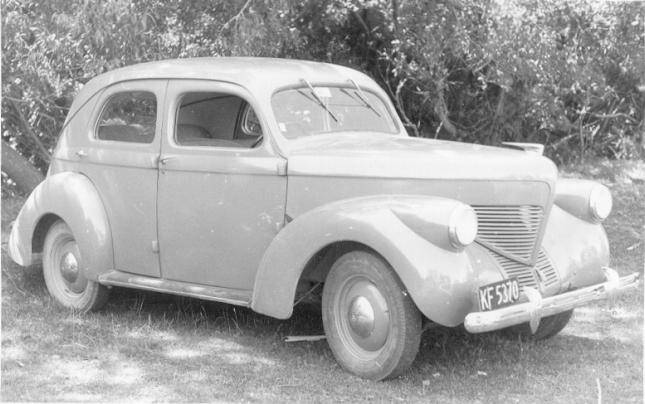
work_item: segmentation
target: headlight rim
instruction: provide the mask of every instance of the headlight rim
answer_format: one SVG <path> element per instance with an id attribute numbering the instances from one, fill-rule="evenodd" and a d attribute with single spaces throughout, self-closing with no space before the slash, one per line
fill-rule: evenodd
<path id="1" fill-rule="evenodd" d="M 605 186 L 601 184 L 595 184 L 592 188 L 589 194 L 588 206 L 590 215 L 594 221 L 599 222 L 605 221 L 611 213 L 613 206 L 613 198 L 609 189 Z M 604 202 L 606 205 L 604 208 L 606 215 L 601 209 L 599 205 Z"/>
<path id="2" fill-rule="evenodd" d="M 477 215 L 475 211 L 471 206 L 463 204 L 458 207 L 451 213 L 448 224 L 449 239 L 451 246 L 458 249 L 462 249 L 473 243 L 477 237 L 478 225 Z M 468 227 L 465 232 L 465 237 L 464 234 L 464 229 L 466 225 Z"/>

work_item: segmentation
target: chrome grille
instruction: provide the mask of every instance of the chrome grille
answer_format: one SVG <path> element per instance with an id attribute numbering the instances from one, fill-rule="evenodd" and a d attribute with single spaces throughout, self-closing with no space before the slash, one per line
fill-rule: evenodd
<path id="1" fill-rule="evenodd" d="M 531 262 L 536 246 L 539 231 L 543 218 L 543 207 L 530 205 L 510 206 L 498 206 L 472 205 L 478 217 L 478 229 L 477 240 L 481 243 L 498 253 L 507 257 L 527 264 Z"/>
<path id="2" fill-rule="evenodd" d="M 536 264 L 534 267 L 517 262 L 501 255 L 493 251 L 491 253 L 508 278 L 517 277 L 521 287 L 532 287 L 537 288 L 538 284 L 544 289 L 556 284 L 559 280 L 557 273 L 550 260 L 544 251 L 540 250 Z"/>
<path id="3" fill-rule="evenodd" d="M 537 288 L 537 280 L 532 267 L 523 264 L 505 257 L 492 251 L 492 254 L 502 269 L 506 274 L 507 278 L 517 277 L 520 286 Z"/>
<path id="4" fill-rule="evenodd" d="M 553 285 L 559 282 L 559 277 L 549 258 L 543 250 L 540 250 L 535 268 L 537 272 L 540 279 L 541 283 L 545 288 Z"/>

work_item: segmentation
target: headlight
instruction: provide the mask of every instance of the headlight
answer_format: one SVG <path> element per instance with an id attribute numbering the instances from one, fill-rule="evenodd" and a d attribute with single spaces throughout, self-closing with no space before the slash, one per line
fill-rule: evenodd
<path id="1" fill-rule="evenodd" d="M 611 212 L 612 206 L 612 197 L 610 192 L 607 187 L 597 184 L 591 191 L 589 198 L 589 205 L 590 211 L 595 220 L 601 221 L 607 218 Z"/>
<path id="2" fill-rule="evenodd" d="M 473 209 L 469 206 L 463 205 L 454 210 L 449 219 L 449 235 L 451 244 L 455 247 L 460 248 L 464 247 L 470 244 L 474 241 L 477 234 L 478 227 L 477 224 L 477 217 Z"/>

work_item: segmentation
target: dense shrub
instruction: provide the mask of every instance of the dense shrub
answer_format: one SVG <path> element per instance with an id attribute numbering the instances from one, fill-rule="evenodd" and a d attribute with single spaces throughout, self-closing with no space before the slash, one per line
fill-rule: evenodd
<path id="1" fill-rule="evenodd" d="M 328 61 L 357 67 L 374 77 L 389 93 L 412 135 L 494 144 L 504 141 L 530 141 L 546 143 L 548 154 L 560 161 L 591 155 L 619 158 L 645 157 L 643 127 L 645 60 L 644 5 L 637 2 L 548 1 L 396 0 L 309 0 L 305 1 L 239 0 L 198 1 L 126 0 L 83 1 L 78 0 L 5 0 L 2 4 L 2 138 L 43 170 L 76 91 L 93 76 L 114 68 L 143 61 L 178 57 L 232 55 L 276 56 Z"/>
<path id="2" fill-rule="evenodd" d="M 325 17 L 305 24 L 300 20 L 301 34 L 315 52 L 310 57 L 354 64 L 367 71 L 386 88 L 412 132 L 418 135 L 493 144 L 503 141 L 525 141 L 546 143 L 548 154 L 560 161 L 591 154 L 615 158 L 645 157 L 643 130 L 645 59 L 644 3 L 573 1 L 565 2 L 543 1 L 373 1 L 359 7 L 354 1 L 328 2 L 326 8 L 312 0 Z"/>

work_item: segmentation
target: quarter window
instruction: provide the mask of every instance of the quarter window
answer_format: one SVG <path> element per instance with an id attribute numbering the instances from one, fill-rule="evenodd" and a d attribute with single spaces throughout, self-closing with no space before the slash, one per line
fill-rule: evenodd
<path id="1" fill-rule="evenodd" d="M 151 143 L 155 135 L 157 104 L 156 98 L 153 93 L 144 91 L 130 91 L 116 94 L 109 98 L 99 118 L 97 138 L 102 140 L 138 143 Z"/>

